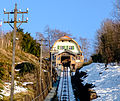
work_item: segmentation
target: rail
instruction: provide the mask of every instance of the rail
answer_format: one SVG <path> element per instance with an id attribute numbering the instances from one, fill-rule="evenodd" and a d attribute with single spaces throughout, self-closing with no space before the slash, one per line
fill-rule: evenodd
<path id="1" fill-rule="evenodd" d="M 58 93 L 58 101 L 75 101 L 75 100 L 72 88 L 71 83 L 70 74 L 69 67 L 64 67 L 63 73 L 62 71 L 61 74 L 61 79 L 59 85 L 59 87 L 58 90 L 59 88 Z"/>

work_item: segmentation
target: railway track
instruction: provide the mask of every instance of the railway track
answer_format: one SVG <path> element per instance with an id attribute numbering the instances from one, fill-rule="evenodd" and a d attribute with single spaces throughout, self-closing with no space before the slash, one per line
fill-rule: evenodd
<path id="1" fill-rule="evenodd" d="M 62 73 L 61 71 L 61 78 L 58 89 L 58 100 L 61 101 L 75 101 L 75 100 L 73 92 L 71 83 L 70 72 L 69 67 L 65 67 L 63 71 Z"/>

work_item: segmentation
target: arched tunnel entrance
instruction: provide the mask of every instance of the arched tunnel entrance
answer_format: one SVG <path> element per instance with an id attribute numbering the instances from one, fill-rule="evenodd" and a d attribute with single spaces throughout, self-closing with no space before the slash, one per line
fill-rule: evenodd
<path id="1" fill-rule="evenodd" d="M 62 56 L 61 58 L 61 62 L 64 68 L 65 67 L 70 67 L 70 62 L 71 64 L 70 57 L 71 56 Z"/>
<path id="2" fill-rule="evenodd" d="M 76 54 L 71 53 L 73 52 L 68 52 L 67 51 L 60 53 L 56 55 L 56 67 L 57 65 L 60 70 L 60 67 L 62 71 L 64 68 L 65 67 L 69 67 L 71 71 L 72 70 L 75 71 L 76 67 Z"/>

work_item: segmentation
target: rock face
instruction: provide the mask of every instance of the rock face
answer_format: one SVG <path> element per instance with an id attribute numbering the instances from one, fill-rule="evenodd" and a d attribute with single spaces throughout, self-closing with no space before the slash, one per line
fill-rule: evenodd
<path id="1" fill-rule="evenodd" d="M 95 86 L 92 84 L 87 84 L 89 83 L 83 84 L 82 81 L 83 83 L 83 79 L 81 78 L 85 78 L 87 75 L 87 73 L 86 72 L 82 72 L 76 71 L 75 75 L 71 77 L 73 78 L 70 80 L 72 80 L 72 84 L 74 91 L 74 93 L 77 101 L 79 99 L 81 101 L 90 101 L 97 98 L 97 94 L 96 94 L 95 90 L 91 89 Z"/>
<path id="2" fill-rule="evenodd" d="M 90 89 L 89 88 L 90 94 L 90 100 L 96 99 L 98 97 L 95 91 L 96 90 Z"/>

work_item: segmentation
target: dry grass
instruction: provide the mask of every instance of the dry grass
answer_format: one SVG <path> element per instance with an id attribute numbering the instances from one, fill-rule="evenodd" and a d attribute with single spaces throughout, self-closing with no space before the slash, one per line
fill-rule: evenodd
<path id="1" fill-rule="evenodd" d="M 1 49 L 0 47 L 0 63 L 3 63 L 3 66 L 1 67 L 0 68 L 4 68 L 4 77 L 2 79 L 3 83 L 5 81 L 9 81 L 10 79 L 10 74 L 9 73 L 11 72 L 12 60 L 12 49 L 11 48 L 7 49 Z M 18 50 L 16 48 L 15 63 L 20 63 L 21 61 L 21 63 L 25 61 L 28 61 L 26 62 L 32 63 L 37 66 L 39 64 L 38 59 L 38 58 L 31 54 L 23 52 L 24 51 Z M 28 92 L 22 92 L 18 94 L 15 94 L 15 96 L 14 100 L 16 101 L 20 101 L 24 96 L 29 95 L 27 96 L 35 95 L 31 93 L 33 92 L 29 90 Z M 9 101 L 9 97 L 4 97 L 3 101 Z M 3 86 L 3 85 L 0 81 L 0 90 Z"/>
<path id="2" fill-rule="evenodd" d="M 26 92 L 24 92 L 18 93 L 14 95 L 14 101 L 23 101 L 24 100 L 25 101 L 25 97 L 28 97 L 29 95 L 29 98 L 33 98 L 34 96 L 31 95 L 35 95 L 30 91 Z M 11 98 L 8 96 L 7 96 L 3 98 L 3 101 L 11 101 L 9 99 Z"/>

